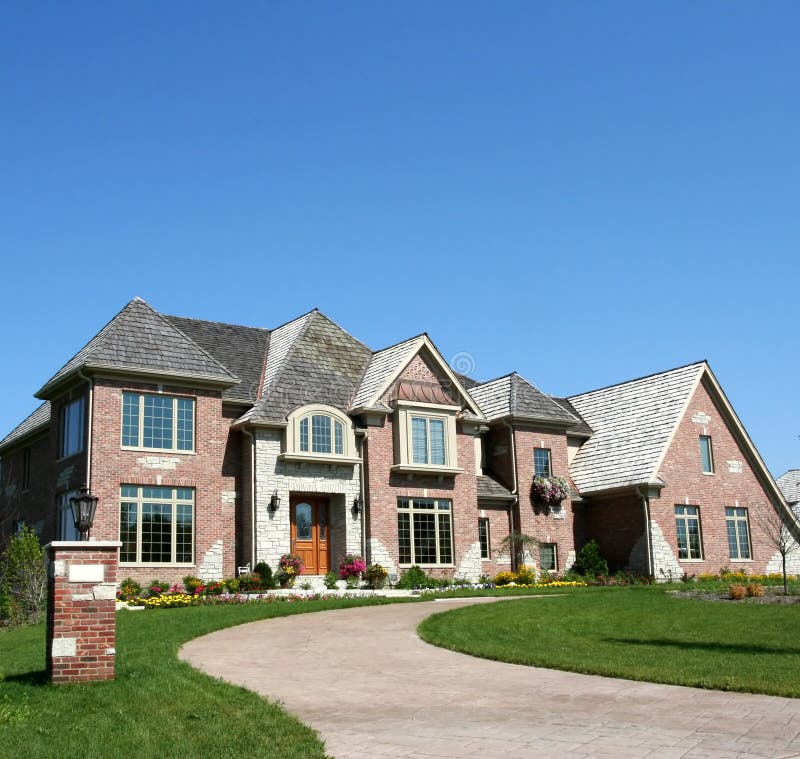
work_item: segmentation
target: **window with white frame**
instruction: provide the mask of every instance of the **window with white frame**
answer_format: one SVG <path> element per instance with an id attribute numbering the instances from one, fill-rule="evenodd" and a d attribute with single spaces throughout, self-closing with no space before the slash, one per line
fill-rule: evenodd
<path id="1" fill-rule="evenodd" d="M 414 404 L 402 401 L 398 403 L 396 449 L 395 464 L 412 469 L 453 470 L 457 468 L 456 444 L 456 409 L 440 405 L 430 404 Z"/>
<path id="2" fill-rule="evenodd" d="M 752 558 L 751 553 L 749 533 L 748 512 L 746 508 L 734 507 L 726 507 L 725 510 L 727 533 L 729 546 L 729 555 L 732 560 L 748 560 Z"/>
<path id="3" fill-rule="evenodd" d="M 551 449 L 537 448 L 534 451 L 534 475 L 538 477 L 548 477 L 552 474 L 551 463 Z"/>
<path id="4" fill-rule="evenodd" d="M 60 420 L 59 458 L 65 458 L 79 453 L 84 450 L 85 425 L 85 398 L 81 397 L 61 407 Z"/>
<path id="5" fill-rule="evenodd" d="M 344 413 L 333 407 L 319 404 L 298 408 L 289 415 L 287 431 L 285 456 L 300 458 L 312 458 L 316 457 L 338 459 L 352 461 L 356 455 L 354 429 L 352 421 Z"/>
<path id="6" fill-rule="evenodd" d="M 150 486 L 122 485 L 120 493 L 120 539 L 122 543 L 120 558 L 120 563 L 165 564 L 193 564 L 194 530 L 194 489 Z"/>
<path id="7" fill-rule="evenodd" d="M 714 474 L 714 469 L 712 443 L 711 435 L 700 435 L 699 440 L 701 463 L 701 472 L 708 474 Z"/>
<path id="8" fill-rule="evenodd" d="M 685 560 L 702 560 L 702 546 L 699 509 L 697 506 L 676 505 L 675 509 L 677 540 L 678 558 Z"/>
<path id="9" fill-rule="evenodd" d="M 398 526 L 399 560 L 401 565 L 421 564 L 426 565 L 451 565 L 453 561 L 453 537 L 451 511 L 452 501 L 445 499 L 417 498 L 399 498 L 398 503 Z"/>
<path id="10" fill-rule="evenodd" d="M 123 392 L 122 428 L 122 447 L 128 448 L 162 450 L 178 452 L 190 452 L 194 451 L 195 400 L 191 398 Z"/>
<path id="11" fill-rule="evenodd" d="M 557 571 L 557 544 L 553 543 L 542 543 L 540 546 L 540 567 L 542 571 Z"/>
<path id="12" fill-rule="evenodd" d="M 491 555 L 490 526 L 488 518 L 482 517 L 478 519 L 478 533 L 480 548 L 480 555 L 481 559 L 489 559 Z"/>

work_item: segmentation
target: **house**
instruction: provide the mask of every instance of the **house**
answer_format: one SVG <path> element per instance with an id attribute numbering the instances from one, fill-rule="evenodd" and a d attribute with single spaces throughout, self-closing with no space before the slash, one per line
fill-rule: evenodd
<path id="1" fill-rule="evenodd" d="M 121 540 L 121 573 L 137 578 L 176 581 L 191 573 L 209 579 L 235 575 L 236 568 L 264 561 L 275 567 L 282 553 L 300 553 L 309 575 L 324 575 L 348 552 L 363 554 L 396 575 L 415 563 L 438 575 L 474 579 L 511 567 L 517 560 L 502 542 L 511 532 L 535 536 L 539 545 L 522 558 L 542 570 L 564 572 L 587 539 L 596 538 L 611 565 L 667 579 L 736 565 L 758 573 L 775 566 L 775 552 L 759 528 L 758 514 L 777 512 L 797 531 L 790 509 L 705 361 L 568 398 L 548 396 L 516 372 L 482 383 L 454 372 L 426 333 L 374 352 L 316 309 L 272 330 L 162 315 L 138 297 L 132 301 L 35 393 L 43 403 L 0 442 L 0 542 L 25 521 L 45 540 L 75 538 L 68 498 L 87 485 L 99 501 L 92 537 Z M 545 504 L 531 496 L 535 477 L 564 478 L 569 486 L 560 502 Z"/>

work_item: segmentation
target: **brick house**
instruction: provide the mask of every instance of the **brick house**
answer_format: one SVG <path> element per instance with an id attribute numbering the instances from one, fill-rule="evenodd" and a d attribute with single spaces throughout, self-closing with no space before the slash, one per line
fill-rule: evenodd
<path id="1" fill-rule="evenodd" d="M 398 574 L 413 563 L 440 575 L 473 579 L 512 567 L 512 558 L 501 543 L 513 530 L 539 540 L 524 560 L 542 570 L 565 571 L 585 541 L 596 538 L 613 569 L 627 568 L 663 579 L 736 565 L 758 573 L 776 567 L 775 551 L 759 527 L 761 514 L 778 513 L 797 532 L 792 513 L 707 364 L 702 362 L 569 398 L 548 397 L 516 372 L 482 384 L 453 372 L 426 333 L 374 352 L 316 310 L 271 330 L 161 315 L 137 297 L 35 393 L 44 402 L 0 443 L 0 542 L 25 521 L 45 540 L 75 538 L 68 507 L 69 497 L 87 484 L 100 500 L 92 537 L 121 540 L 121 576 L 176 581 L 188 573 L 211 579 L 235 575 L 237 567 L 265 561 L 274 567 L 283 552 L 301 553 L 309 575 L 324 575 L 347 552 L 360 553 Z M 531 497 L 533 478 L 559 476 L 570 482 L 568 497 L 547 509 Z"/>

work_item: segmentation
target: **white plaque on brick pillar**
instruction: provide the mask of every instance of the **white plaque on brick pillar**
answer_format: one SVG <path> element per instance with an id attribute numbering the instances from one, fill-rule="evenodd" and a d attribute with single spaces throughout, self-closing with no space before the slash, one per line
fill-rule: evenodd
<path id="1" fill-rule="evenodd" d="M 86 564 L 80 565 L 68 565 L 68 582 L 73 583 L 80 583 L 87 582 L 102 583 L 104 580 L 104 569 L 103 565 Z"/>
<path id="2" fill-rule="evenodd" d="M 77 655 L 77 638 L 54 638 L 52 642 L 52 657 L 63 657 L 68 656 L 73 657 Z"/>

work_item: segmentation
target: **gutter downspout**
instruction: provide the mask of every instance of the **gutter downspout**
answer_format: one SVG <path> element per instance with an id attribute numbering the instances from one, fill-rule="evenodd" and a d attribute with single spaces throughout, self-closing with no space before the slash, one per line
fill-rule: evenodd
<path id="1" fill-rule="evenodd" d="M 256 450 L 254 434 L 244 427 L 241 427 L 242 432 L 249 437 L 251 442 L 250 467 L 251 508 L 251 560 L 250 567 L 251 573 L 256 563 L 256 484 L 255 471 L 256 465 L 255 458 Z"/>
<path id="2" fill-rule="evenodd" d="M 94 383 L 93 378 L 87 377 L 79 368 L 77 375 L 89 384 L 88 417 L 88 432 L 86 450 L 87 457 L 86 470 L 86 488 L 91 492 L 92 447 L 93 429 L 93 393 Z"/>
<path id="3" fill-rule="evenodd" d="M 509 507 L 509 517 L 511 532 L 515 533 L 514 512 L 514 508 L 519 502 L 518 484 L 517 477 L 516 461 L 515 440 L 513 430 L 513 426 L 507 419 L 503 419 L 503 423 L 509 430 L 512 465 L 512 493 L 515 497 Z M 511 550 L 511 570 L 516 572 L 516 550 Z"/>
<path id="4" fill-rule="evenodd" d="M 640 497 L 642 501 L 643 510 L 645 521 L 645 529 L 647 552 L 647 563 L 648 573 L 651 578 L 654 578 L 654 571 L 652 551 L 652 542 L 651 525 L 649 509 L 649 498 L 647 494 L 642 492 L 641 485 L 637 489 L 637 493 Z"/>
<path id="5" fill-rule="evenodd" d="M 366 432 L 362 435 L 358 435 L 359 439 L 358 445 L 360 462 L 359 467 L 359 498 L 361 499 L 362 509 L 360 514 L 361 526 L 361 554 L 365 561 L 367 560 L 366 543 L 366 524 L 365 517 L 367 505 L 364 483 L 365 482 L 364 471 L 364 445 L 366 441 Z"/>

